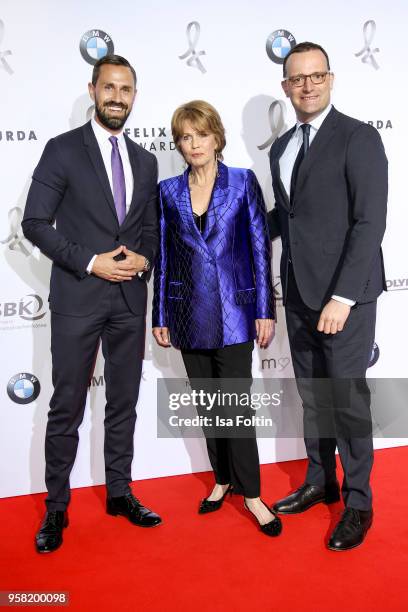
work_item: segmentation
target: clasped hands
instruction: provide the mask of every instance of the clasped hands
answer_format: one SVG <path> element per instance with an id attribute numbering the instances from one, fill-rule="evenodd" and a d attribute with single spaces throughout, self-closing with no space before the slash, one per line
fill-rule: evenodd
<path id="1" fill-rule="evenodd" d="M 138 273 L 143 271 L 145 266 L 145 257 L 130 250 L 125 246 L 122 245 L 113 251 L 97 255 L 92 267 L 92 273 L 102 279 L 114 282 L 130 281 Z M 126 257 L 118 261 L 114 258 L 122 253 Z"/>

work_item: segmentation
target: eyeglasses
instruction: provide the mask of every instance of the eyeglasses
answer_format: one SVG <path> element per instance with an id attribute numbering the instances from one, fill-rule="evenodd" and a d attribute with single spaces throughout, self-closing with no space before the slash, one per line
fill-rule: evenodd
<path id="1" fill-rule="evenodd" d="M 287 78 L 286 81 L 289 81 L 290 85 L 294 87 L 300 87 L 304 86 L 307 78 L 309 77 L 312 83 L 316 85 L 324 84 L 327 75 L 332 73 L 328 71 L 325 72 L 316 72 L 311 74 L 305 75 L 302 74 Z"/>

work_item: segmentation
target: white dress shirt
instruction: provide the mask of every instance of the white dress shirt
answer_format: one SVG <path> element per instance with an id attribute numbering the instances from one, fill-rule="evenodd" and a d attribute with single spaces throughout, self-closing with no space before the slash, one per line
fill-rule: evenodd
<path id="1" fill-rule="evenodd" d="M 294 132 L 288 144 L 279 161 L 280 174 L 283 185 L 289 198 L 290 198 L 290 192 L 291 178 L 294 164 L 299 150 L 303 143 L 303 132 L 301 128 L 302 123 L 297 121 Z M 309 137 L 309 146 L 312 144 L 313 140 L 326 117 L 332 108 L 330 103 L 327 108 L 319 115 L 308 124 L 311 126 Z M 333 299 L 353 307 L 356 302 L 346 298 L 332 294 Z"/>
<path id="2" fill-rule="evenodd" d="M 91 125 L 97 140 L 111 188 L 113 194 L 112 170 L 111 161 L 112 145 L 109 139 L 112 135 L 109 131 L 96 122 L 94 116 L 91 121 Z M 126 212 L 127 214 L 132 200 L 134 184 L 133 175 L 123 131 L 116 135 L 118 142 L 118 146 L 121 157 L 124 172 L 126 191 Z M 97 255 L 94 255 L 87 267 L 87 272 L 90 274 Z"/>

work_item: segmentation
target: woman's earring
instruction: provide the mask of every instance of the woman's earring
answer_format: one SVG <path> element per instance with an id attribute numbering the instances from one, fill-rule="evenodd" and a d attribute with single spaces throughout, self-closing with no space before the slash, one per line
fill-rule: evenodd
<path id="1" fill-rule="evenodd" d="M 215 172 L 217 179 L 219 176 L 219 168 L 218 164 L 219 158 L 219 152 L 216 150 L 214 150 L 215 163 L 216 169 L 216 174 Z"/>

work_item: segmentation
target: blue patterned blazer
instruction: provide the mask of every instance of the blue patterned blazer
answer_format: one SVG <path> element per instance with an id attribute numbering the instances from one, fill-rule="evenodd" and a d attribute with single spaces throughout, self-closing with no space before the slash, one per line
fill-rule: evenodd
<path id="1" fill-rule="evenodd" d="M 169 327 L 172 345 L 177 348 L 190 349 L 211 349 L 249 341 L 256 337 L 255 318 L 274 318 L 274 306 L 271 271 L 271 256 L 265 206 L 260 187 L 252 170 L 230 168 L 219 162 L 217 176 L 208 208 L 205 228 L 202 235 L 198 230 L 193 215 L 188 182 L 189 168 L 181 175 L 160 182 L 161 230 L 159 253 L 155 265 L 153 311 L 153 326 Z"/>

